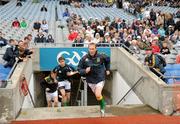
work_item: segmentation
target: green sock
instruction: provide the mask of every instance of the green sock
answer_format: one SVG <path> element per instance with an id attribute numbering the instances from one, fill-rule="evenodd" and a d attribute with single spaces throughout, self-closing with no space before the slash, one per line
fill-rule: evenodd
<path id="1" fill-rule="evenodd" d="M 65 102 L 64 101 L 63 106 L 67 106 L 67 102 Z"/>
<path id="2" fill-rule="evenodd" d="M 99 102 L 101 110 L 104 110 L 105 108 L 105 101 L 103 97 L 101 98 L 103 99 L 99 100 Z"/>

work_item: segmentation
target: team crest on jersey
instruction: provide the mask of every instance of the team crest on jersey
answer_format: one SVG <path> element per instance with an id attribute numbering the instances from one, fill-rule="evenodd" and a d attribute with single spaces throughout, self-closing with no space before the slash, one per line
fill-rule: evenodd
<path id="1" fill-rule="evenodd" d="M 61 70 L 59 70 L 59 73 L 61 73 Z"/>
<path id="2" fill-rule="evenodd" d="M 87 62 L 90 60 L 87 58 L 84 60 Z"/>
<path id="3" fill-rule="evenodd" d="M 95 61 L 100 62 L 100 58 L 96 58 L 98 59 Z"/>

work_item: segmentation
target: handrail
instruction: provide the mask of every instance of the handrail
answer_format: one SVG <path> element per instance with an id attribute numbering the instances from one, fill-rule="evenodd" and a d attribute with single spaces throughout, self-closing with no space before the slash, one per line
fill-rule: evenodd
<path id="1" fill-rule="evenodd" d="M 130 91 L 134 89 L 139 82 L 143 79 L 143 76 L 141 76 L 136 82 L 128 91 L 117 103 L 116 105 L 118 105 L 120 102 L 121 104 L 121 100 L 122 102 L 124 98 L 128 95 Z"/>
<path id="2" fill-rule="evenodd" d="M 77 94 L 76 96 L 74 106 L 78 100 L 78 98 L 81 86 L 82 82 L 82 79 L 80 79 L 80 82 L 78 87 Z"/>
<path id="3" fill-rule="evenodd" d="M 20 59 L 16 59 L 16 60 L 12 68 L 11 69 L 11 70 L 8 75 L 7 78 L 8 80 L 12 75 L 12 74 L 14 71 L 16 67 L 19 60 Z"/>

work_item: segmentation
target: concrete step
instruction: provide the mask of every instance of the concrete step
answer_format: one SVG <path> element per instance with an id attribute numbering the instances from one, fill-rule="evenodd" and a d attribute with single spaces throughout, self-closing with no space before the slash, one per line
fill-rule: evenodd
<path id="1" fill-rule="evenodd" d="M 99 106 L 72 106 L 70 107 L 52 108 L 36 108 L 22 109 L 21 113 L 20 114 L 17 118 L 16 120 L 40 120 L 51 119 L 55 119 L 74 118 L 85 118 L 100 117 Z M 118 116 L 135 115 L 146 114 L 156 114 L 160 112 L 156 111 L 148 106 L 146 105 L 131 105 L 117 106 L 113 106 L 109 105 L 107 106 L 106 107 L 106 112 L 105 116 L 107 117 Z M 59 109 L 60 111 L 57 110 Z"/>

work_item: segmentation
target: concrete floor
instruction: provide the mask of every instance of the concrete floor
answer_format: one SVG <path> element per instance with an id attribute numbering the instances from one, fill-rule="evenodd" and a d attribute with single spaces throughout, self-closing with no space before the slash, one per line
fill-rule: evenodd
<path id="1" fill-rule="evenodd" d="M 20 114 L 17 118 L 16 120 L 38 120 L 51 119 L 70 118 L 83 118 L 100 117 L 99 108 L 99 106 L 74 106 L 72 107 L 51 108 L 40 108 L 22 109 L 21 113 Z M 159 112 L 153 109 L 148 106 L 144 105 L 128 105 L 124 106 L 106 106 L 106 112 L 105 116 L 107 117 L 112 116 L 122 116 L 131 115 L 150 114 L 160 114 Z"/>

